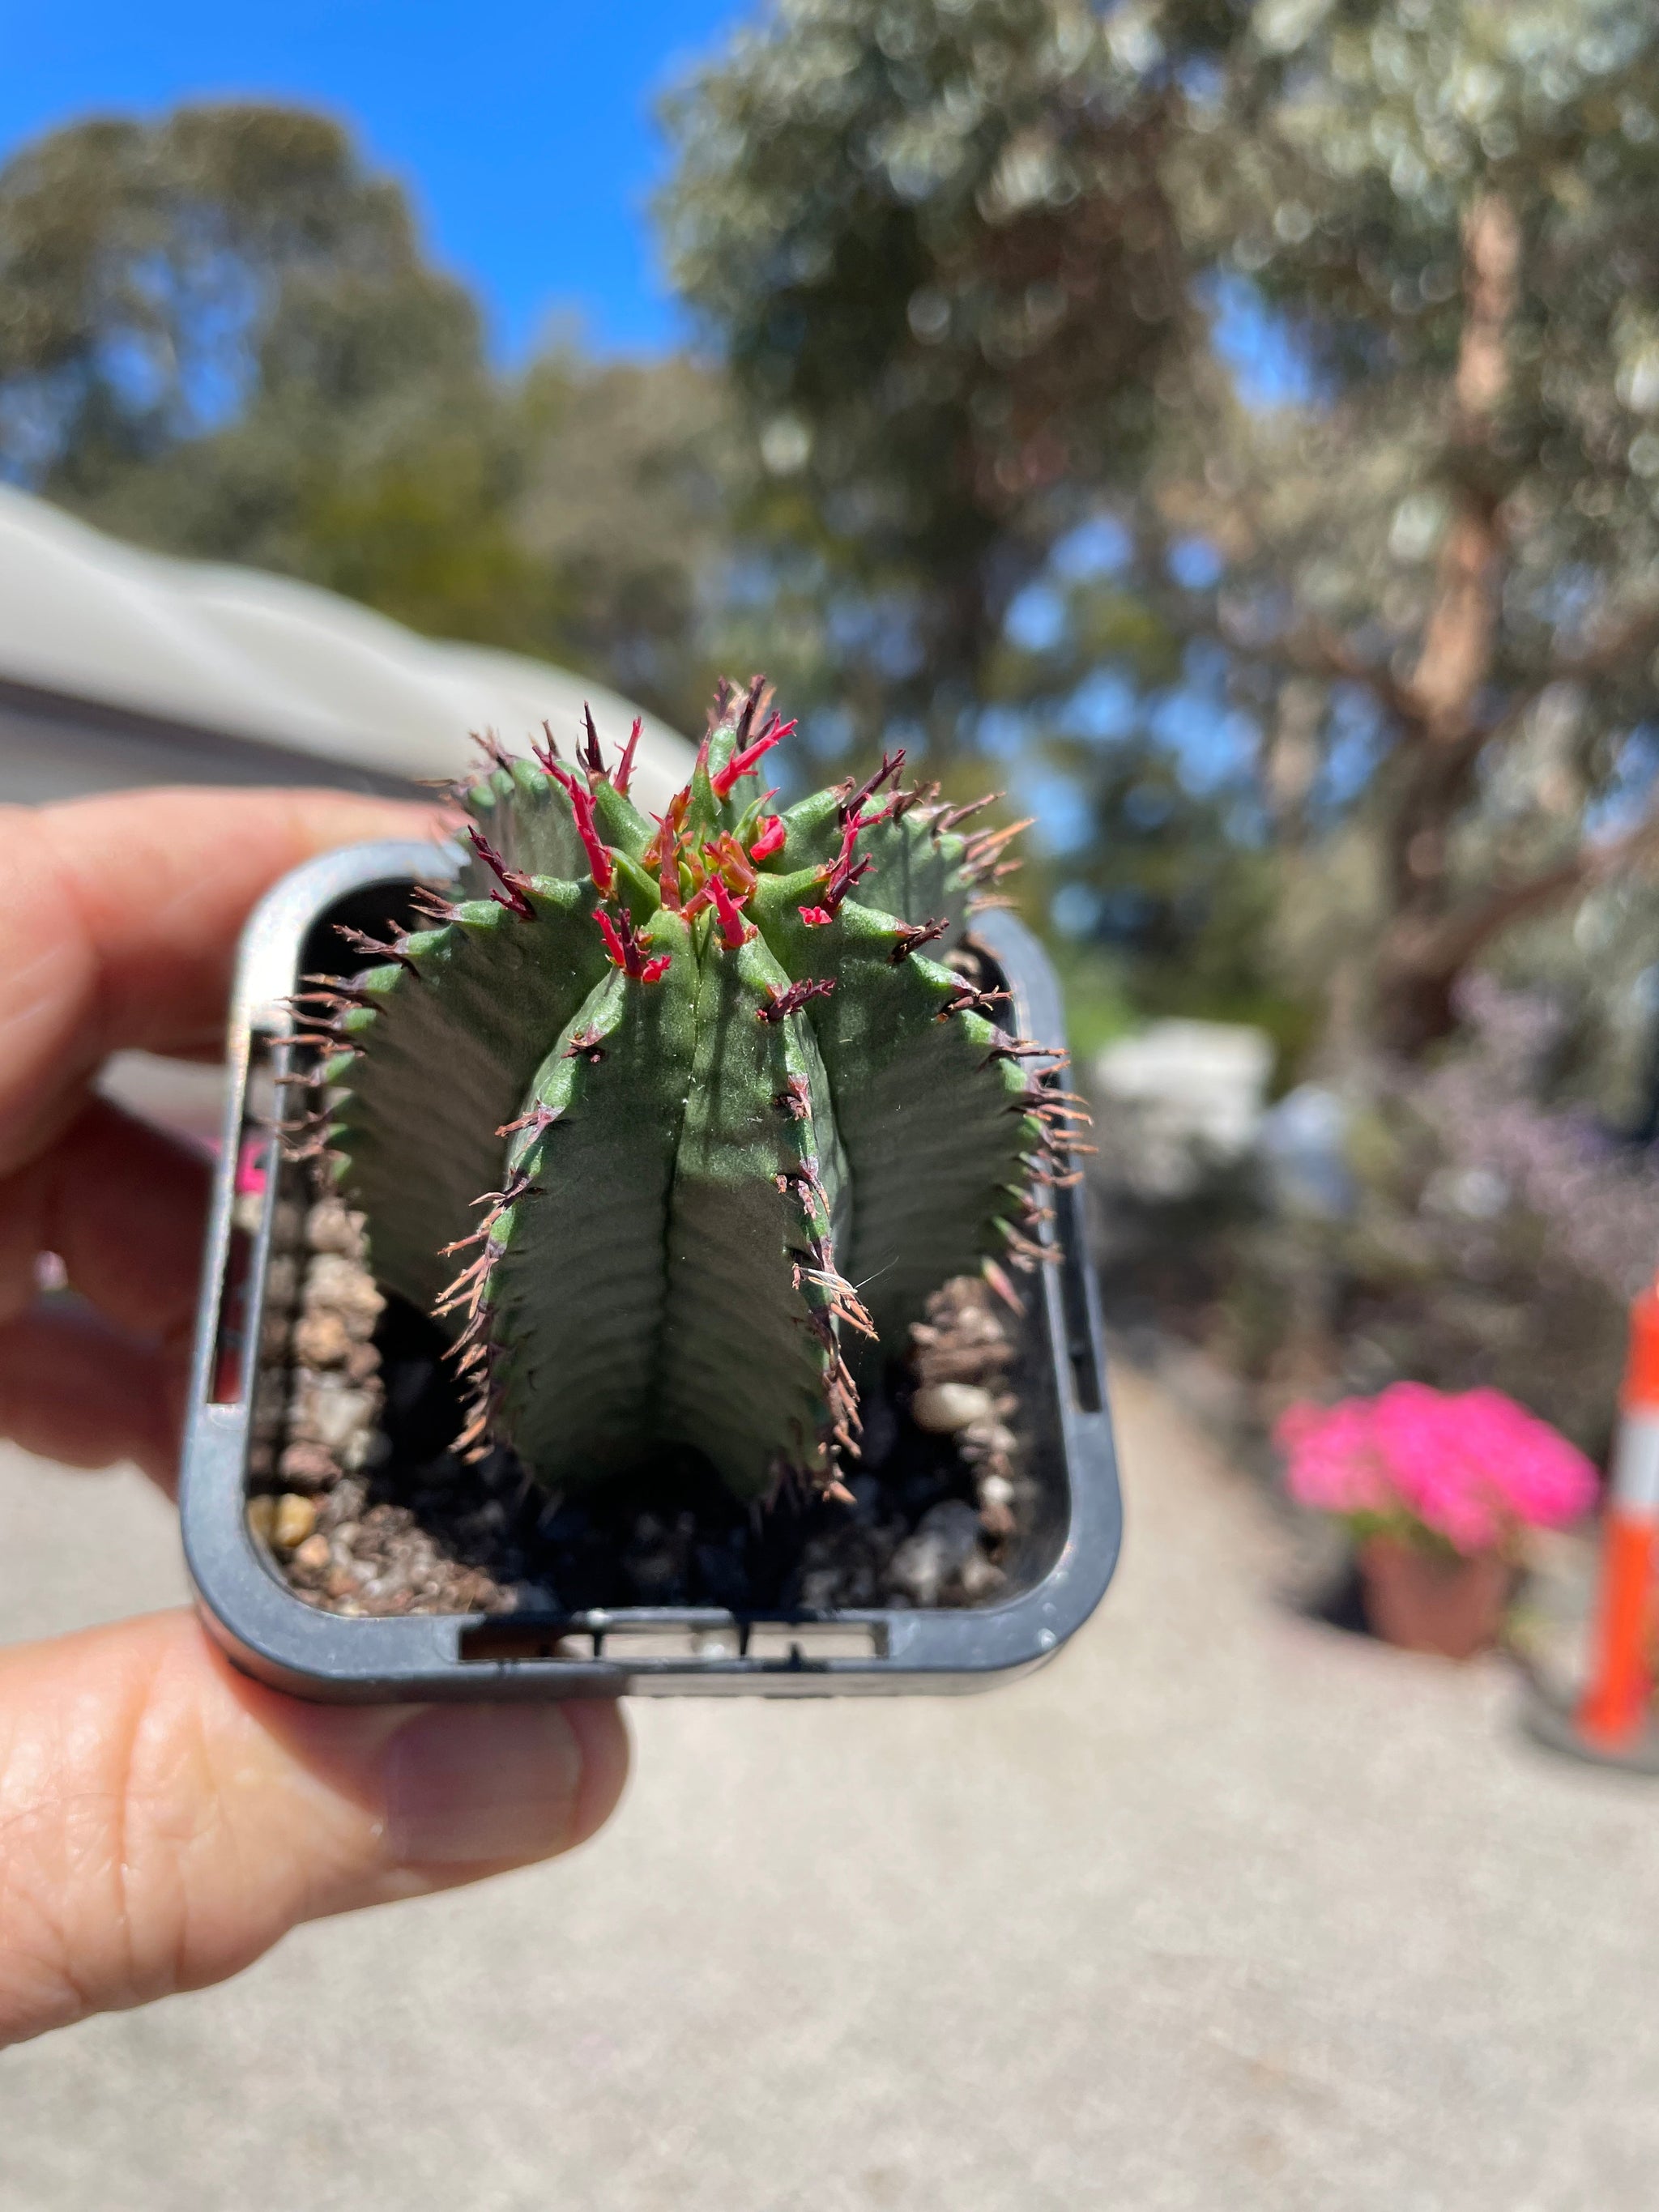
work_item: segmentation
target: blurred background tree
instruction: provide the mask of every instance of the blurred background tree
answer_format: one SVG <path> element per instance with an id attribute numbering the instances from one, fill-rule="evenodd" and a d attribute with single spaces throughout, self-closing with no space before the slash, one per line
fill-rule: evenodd
<path id="1" fill-rule="evenodd" d="M 700 328 L 698 347 L 642 361 L 596 361 L 567 332 L 511 374 L 491 367 L 474 302 L 425 257 L 404 198 L 326 118 L 270 106 L 186 107 L 156 123 L 95 120 L 52 133 L 0 170 L 0 470 L 131 538 L 310 576 L 427 629 L 544 653 L 602 676 L 689 725 L 717 666 L 767 665 L 787 688 L 826 762 L 902 742 L 962 795 L 992 775 L 1040 823 L 1025 903 L 1092 975 L 1102 1025 L 1139 1005 L 1265 1018 L 1295 1060 L 1319 1023 L 1339 1057 L 1417 1054 L 1453 1025 L 1459 979 L 1474 963 L 1646 992 L 1638 942 L 1650 902 L 1616 889 L 1651 853 L 1652 661 L 1659 635 L 1659 25 L 1631 0 L 775 0 L 672 97 L 659 218 L 670 269 Z M 1599 950 L 1563 934 L 1588 895 Z"/>
<path id="2" fill-rule="evenodd" d="M 671 272 L 729 370 L 762 465 L 744 523 L 783 555 L 781 591 L 816 600 L 821 741 L 859 750 L 901 732 L 936 772 L 975 744 L 1009 610 L 1059 543 L 1144 466 L 1157 423 L 1158 379 L 1196 336 L 1179 241 L 1161 185 L 1162 157 L 1182 97 L 1169 72 L 1138 69 L 1102 12 L 1074 0 L 784 0 L 680 91 L 667 110 L 678 164 L 659 204 Z"/>
<path id="3" fill-rule="evenodd" d="M 1659 638 L 1659 18 L 1623 0 L 1395 0 L 1372 6 L 1267 0 L 1217 69 L 1189 80 L 1188 122 L 1170 172 L 1189 256 L 1209 290 L 1222 349 L 1243 330 L 1281 354 L 1278 404 L 1233 404 L 1166 443 L 1150 500 L 1164 530 L 1201 546 L 1212 568 L 1171 618 L 1218 641 L 1262 731 L 1261 783 L 1285 866 L 1287 900 L 1316 913 L 1320 981 L 1333 988 L 1349 1037 L 1409 1055 L 1452 1029 L 1457 980 L 1505 933 L 1648 859 L 1655 849 L 1653 657 Z"/>
<path id="4" fill-rule="evenodd" d="M 689 362 L 594 364 L 573 341 L 553 345 L 518 378 L 491 371 L 476 302 L 425 258 L 403 189 L 368 172 L 342 125 L 290 107 L 187 106 L 153 125 L 106 118 L 70 125 L 21 150 L 0 172 L 0 472 L 126 538 L 177 553 L 246 562 L 308 578 L 429 632 L 542 653 L 609 679 L 682 723 L 697 718 L 713 667 L 698 639 L 724 544 L 722 476 L 732 447 L 720 381 Z"/>
<path id="5" fill-rule="evenodd" d="M 750 555 L 726 631 L 787 677 L 809 737 L 830 763 L 899 742 L 961 797 L 994 774 L 1039 821 L 1023 903 L 1058 933 L 1085 1044 L 1178 985 L 1185 1001 L 1291 1014 L 1262 957 L 1263 933 L 1237 928 L 1255 854 L 1232 837 L 1220 792 L 1192 785 L 1166 725 L 1188 684 L 1179 625 L 1149 599 L 1119 516 L 1134 509 L 1167 416 L 1188 412 L 1209 352 L 1207 322 L 1167 185 L 1171 149 L 1186 125 L 1182 67 L 1221 49 L 1226 10 L 1186 9 L 1172 53 L 1127 13 L 1061 0 L 781 0 L 683 88 L 667 110 L 678 163 L 659 204 L 671 272 L 732 383 L 754 460 L 735 525 Z"/>
<path id="6" fill-rule="evenodd" d="M 301 565 L 306 507 L 341 470 L 379 471 L 402 449 L 410 460 L 445 416 L 476 442 L 483 382 L 477 312 L 463 290 L 422 264 L 401 191 L 364 173 L 342 128 L 319 116 L 270 107 L 185 108 L 156 125 L 97 119 L 60 130 L 14 157 L 0 175 L 0 432 L 7 474 L 134 535 L 281 568 Z"/>

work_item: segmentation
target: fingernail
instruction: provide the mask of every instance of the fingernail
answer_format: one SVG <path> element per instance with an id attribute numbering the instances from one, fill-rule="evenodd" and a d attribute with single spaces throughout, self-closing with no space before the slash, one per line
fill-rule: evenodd
<path id="1" fill-rule="evenodd" d="M 565 1716 L 555 1706 L 445 1706 L 424 1711 L 399 1729 L 387 1746 L 384 1773 L 386 1844 L 393 1861 L 404 1866 L 529 1859 L 552 1852 L 568 1840 L 574 1820 L 583 1763 L 580 1747 Z"/>

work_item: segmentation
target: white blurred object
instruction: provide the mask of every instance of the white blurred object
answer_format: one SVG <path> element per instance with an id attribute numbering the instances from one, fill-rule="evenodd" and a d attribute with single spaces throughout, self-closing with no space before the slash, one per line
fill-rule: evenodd
<path id="1" fill-rule="evenodd" d="M 623 742 L 635 709 L 604 687 L 526 655 L 425 639 L 388 618 L 312 585 L 252 569 L 176 560 L 121 544 L 43 501 L 0 483 L 0 799 L 35 801 L 140 784 L 323 782 L 386 791 L 453 775 L 473 757 L 468 732 L 493 727 L 516 750 L 546 717 L 568 754 L 586 699 L 606 744 Z M 690 769 L 686 742 L 654 717 L 646 716 L 635 782 L 641 804 L 659 811 Z"/>
<path id="2" fill-rule="evenodd" d="M 1338 1093 L 1310 1082 L 1298 1086 L 1277 1103 L 1262 1119 L 1259 1147 L 1267 1179 L 1274 1199 L 1286 1211 L 1329 1219 L 1343 1219 L 1352 1212 L 1357 1194 L 1354 1177 L 1346 1156 L 1348 1109 Z"/>
<path id="3" fill-rule="evenodd" d="M 1275 1055 L 1274 1043 L 1266 1031 L 1247 1025 L 1170 1018 L 1105 1048 L 1093 1062 L 1092 1083 L 1100 1109 L 1097 1135 L 1105 1170 L 1144 1198 L 1174 1199 L 1191 1195 L 1211 1174 L 1246 1157 L 1256 1139 Z"/>
<path id="4" fill-rule="evenodd" d="M 216 1146 L 220 1139 L 224 1114 L 225 1073 L 223 1066 L 168 1059 L 137 1050 L 114 1054 L 101 1067 L 94 1086 L 100 1094 L 133 1115 L 163 1127 L 204 1152 Z"/>

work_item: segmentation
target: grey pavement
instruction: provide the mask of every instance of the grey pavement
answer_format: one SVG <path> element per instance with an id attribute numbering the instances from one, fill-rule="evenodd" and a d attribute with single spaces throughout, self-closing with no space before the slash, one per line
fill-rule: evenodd
<path id="1" fill-rule="evenodd" d="M 1297 1619 L 1273 1599 L 1283 1558 L 1271 1516 L 1150 1384 L 1116 1379 L 1130 1518 L 1125 1564 L 1101 1613 L 1054 1666 L 983 1698 L 836 1704 L 667 1702 L 634 1709 L 639 1772 L 616 1825 L 576 1858 L 472 1891 L 303 1929 L 233 1985 L 82 2027 L 0 2057 L 0 2212 L 324 2212 L 385 2205 L 412 2212 L 1650 2212 L 1659 2194 L 1659 1787 L 1551 1761 L 1517 1736 L 1513 1681 L 1497 1663 L 1461 1670 L 1395 1654 Z M 68 1476 L 0 1460 L 0 1635 L 41 1633 L 174 1598 L 181 1585 L 167 1510 L 135 1478 Z"/>

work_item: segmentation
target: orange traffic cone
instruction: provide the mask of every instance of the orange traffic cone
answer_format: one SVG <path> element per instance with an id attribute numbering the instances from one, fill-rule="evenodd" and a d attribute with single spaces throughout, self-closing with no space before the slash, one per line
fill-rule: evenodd
<path id="1" fill-rule="evenodd" d="M 1604 1516 L 1603 1551 L 1589 1680 L 1576 1711 L 1576 1729 L 1588 1751 L 1613 1757 L 1634 1746 L 1645 1732 L 1653 1685 L 1650 1655 L 1656 1566 L 1659 1562 L 1659 1281 L 1633 1301 L 1625 1379 L 1620 1395 L 1621 1421 Z"/>

